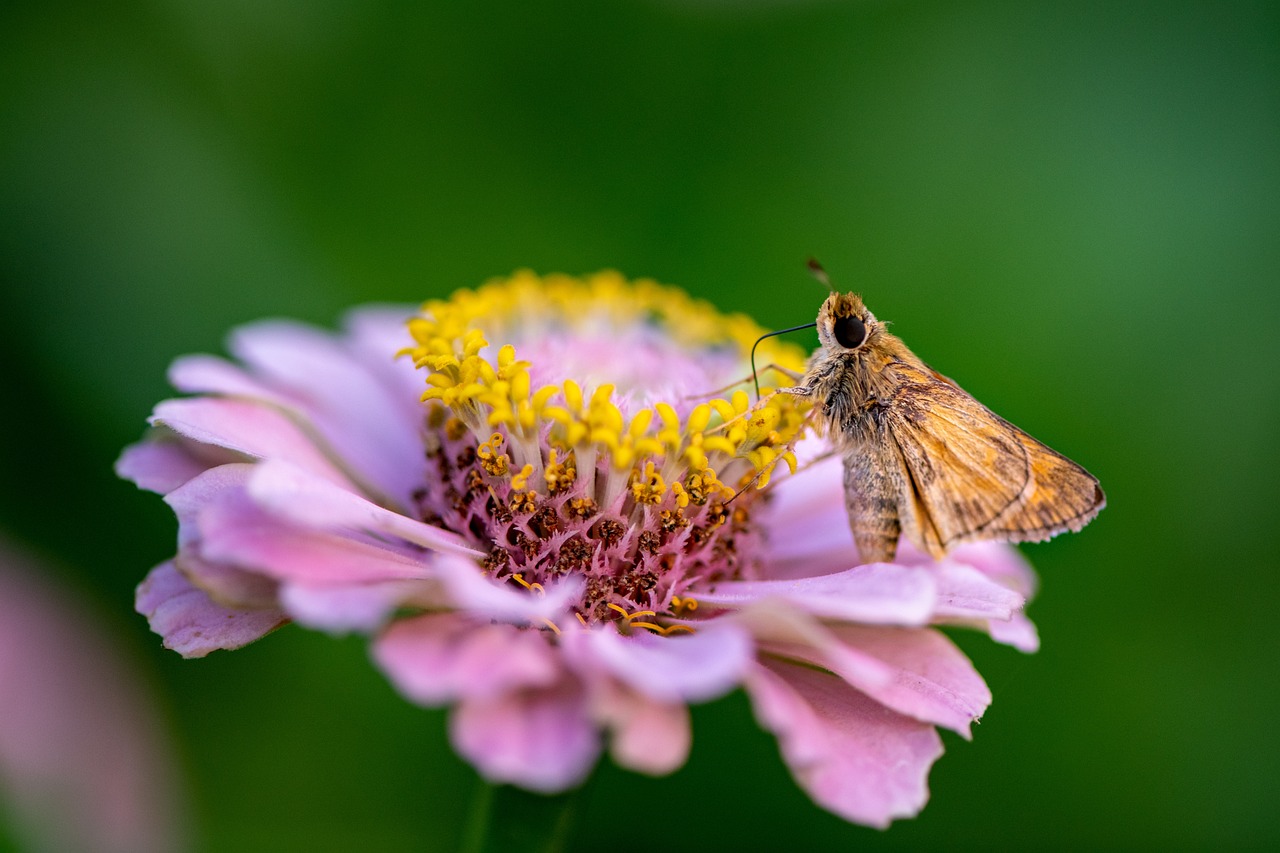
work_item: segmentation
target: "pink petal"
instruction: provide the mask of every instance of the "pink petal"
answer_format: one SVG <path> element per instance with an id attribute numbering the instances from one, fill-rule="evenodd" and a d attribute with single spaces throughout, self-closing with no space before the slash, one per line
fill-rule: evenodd
<path id="1" fill-rule="evenodd" d="M 771 487 L 771 499 L 763 510 L 762 523 L 769 532 L 768 539 L 769 558 L 765 568 L 766 576 L 771 579 L 795 578 L 829 574 L 845 570 L 861 562 L 850 531 L 842 485 L 842 464 L 838 455 L 831 455 L 798 470 L 797 474 L 782 478 Z"/>
<path id="2" fill-rule="evenodd" d="M 1034 597 L 1038 584 L 1037 575 L 1017 547 L 1006 543 L 980 542 L 958 546 L 950 555 L 954 560 L 977 569 L 990 578 L 1030 599 Z"/>
<path id="3" fill-rule="evenodd" d="M 116 463 L 115 470 L 117 476 L 133 482 L 140 488 L 161 494 L 166 494 L 197 476 L 208 467 L 192 455 L 176 441 L 163 441 L 149 440 L 132 445 L 126 448 Z"/>
<path id="4" fill-rule="evenodd" d="M 711 591 L 696 591 L 696 597 L 701 603 L 725 607 L 739 608 L 769 598 L 781 599 L 820 617 L 860 623 L 917 625 L 924 624 L 934 612 L 939 595 L 933 575 L 927 570 L 882 563 L 864 565 L 831 575 L 785 580 L 724 582 L 715 585 Z"/>
<path id="5" fill-rule="evenodd" d="M 994 582 L 1017 593 L 1028 600 L 1035 594 L 1038 582 L 1035 572 L 1016 547 L 1005 543 L 983 542 L 959 546 L 949 555 L 949 559 L 975 569 Z M 1011 646 L 1026 653 L 1033 653 L 1039 649 L 1039 637 L 1034 624 L 1020 610 L 1015 609 L 1006 620 L 1000 617 L 947 620 L 961 624 L 967 624 L 980 630 L 986 630 L 995 641 Z"/>
<path id="6" fill-rule="evenodd" d="M 169 744 L 166 721 L 154 702 L 152 680 L 137 669 L 137 655 L 120 643 L 117 629 L 101 623 L 97 613 L 69 590 L 54 584 L 55 572 L 18 552 L 0 538 L 0 784 L 4 850 L 93 851 L 100 853 L 151 853 L 187 849 L 181 829 L 185 788 Z"/>
<path id="7" fill-rule="evenodd" d="M 278 605 L 279 583 L 272 578 L 224 564 L 204 560 L 194 545 L 181 547 L 173 561 L 175 566 L 192 585 L 205 592 L 213 602 L 230 609 L 249 610 L 275 609 Z"/>
<path id="8" fill-rule="evenodd" d="M 136 610 L 147 617 L 152 630 L 163 638 L 165 646 L 188 658 L 202 657 L 217 649 L 236 649 L 258 639 L 288 621 L 286 616 L 278 610 L 244 611 L 225 608 L 212 602 L 206 594 L 189 583 L 170 561 L 155 567 L 137 589 Z"/>
<path id="9" fill-rule="evenodd" d="M 376 582 L 362 585 L 316 586 L 299 583 L 282 584 L 279 593 L 280 606 L 294 621 L 303 626 L 332 633 L 371 632 L 381 626 L 400 605 L 414 598 L 425 582 L 409 580 Z"/>
<path id="10" fill-rule="evenodd" d="M 540 593 L 520 588 L 513 582 L 495 580 L 485 574 L 474 560 L 442 553 L 432 564 L 434 575 L 441 580 L 454 606 L 489 619 L 520 624 L 539 624 L 546 620 L 554 620 L 565 614 L 569 606 L 577 600 L 583 588 L 583 578 L 577 575 L 569 575 L 558 583 L 548 586 Z"/>
<path id="11" fill-rule="evenodd" d="M 723 695 L 737 685 L 754 658 L 754 647 L 748 634 L 740 626 L 724 623 L 702 627 L 694 634 L 655 635 L 638 630 L 625 637 L 611 627 L 575 632 L 565 638 L 566 652 L 575 653 L 577 666 L 587 669 L 600 668 L 641 694 L 660 702 L 701 702 Z"/>
<path id="12" fill-rule="evenodd" d="M 560 670 L 548 641 L 541 631 L 520 629 L 513 626 L 478 623 L 470 617 L 457 613 L 434 613 L 393 622 L 375 641 L 373 655 L 375 661 L 402 694 L 411 700 L 427 706 L 439 706 L 462 697 L 493 701 L 522 688 L 549 687 L 558 679 Z"/>
<path id="13" fill-rule="evenodd" d="M 950 728 L 968 738 L 970 723 L 981 715 L 991 701 L 990 691 L 964 655 L 940 633 L 926 629 L 824 624 L 813 617 L 776 602 L 766 602 L 749 608 L 734 618 L 752 630 L 764 652 L 827 669 L 888 708 L 920 720 Z"/>
<path id="14" fill-rule="evenodd" d="M 455 534 L 380 507 L 351 491 L 284 462 L 267 460 L 254 467 L 247 485 L 248 492 L 257 504 L 275 516 L 304 526 L 374 533 L 398 538 L 425 548 L 476 557 L 484 556 Z"/>
<path id="15" fill-rule="evenodd" d="M 961 564 L 948 557 L 934 566 L 938 585 L 938 603 L 935 613 L 935 617 L 961 619 L 993 619 L 1006 621 L 1025 604 L 1024 596 L 992 580 L 979 571 L 967 565 Z"/>
<path id="16" fill-rule="evenodd" d="M 392 398 L 407 401 L 411 410 L 420 410 L 418 402 L 422 390 L 423 378 L 421 372 L 414 367 L 412 360 L 406 357 L 387 358 L 388 353 L 396 353 L 413 343 L 407 328 L 407 319 L 417 315 L 420 307 L 413 305 L 380 305 L 374 304 L 354 308 L 343 319 L 342 326 L 346 333 L 351 352 L 367 364 L 384 365 L 385 369 L 378 374 L 390 389 Z"/>
<path id="17" fill-rule="evenodd" d="M 403 321 L 415 312 L 407 311 L 399 324 L 400 342 L 366 361 L 353 352 L 349 341 L 306 325 L 284 321 L 265 321 L 236 329 L 229 344 L 233 352 L 289 399 L 349 465 L 400 504 L 408 506 L 411 492 L 423 482 L 421 459 L 422 446 L 420 432 L 424 412 L 418 404 L 422 388 L 407 391 L 384 375 L 392 372 L 396 351 L 412 342 Z"/>
<path id="18" fill-rule="evenodd" d="M 934 727 L 892 712 L 830 674 L 780 662 L 770 662 L 757 667 L 746 685 L 759 722 L 778 736 L 782 754 L 797 781 L 819 805 L 848 820 L 885 829 L 893 819 L 916 815 L 928 800 L 927 771 L 944 750 Z"/>
<path id="19" fill-rule="evenodd" d="M 761 652 L 803 661 L 830 670 L 865 693 L 873 695 L 890 687 L 894 679 L 894 671 L 883 662 L 840 643 L 827 625 L 814 616 L 780 599 L 770 599 L 750 606 L 731 618 L 751 631 Z"/>
<path id="20" fill-rule="evenodd" d="M 163 425 L 194 441 L 228 449 L 255 458 L 278 458 L 292 463 L 341 484 L 349 482 L 319 450 L 312 439 L 284 414 L 265 405 L 245 400 L 226 398 L 191 398 L 164 401 L 157 406 L 151 420 L 152 425 Z"/>
<path id="21" fill-rule="evenodd" d="M 1015 613 L 1009 621 L 987 620 L 986 626 L 990 636 L 995 641 L 1012 647 L 1025 653 L 1034 653 L 1038 651 L 1040 643 L 1037 628 L 1023 613 Z"/>
<path id="22" fill-rule="evenodd" d="M 423 579 L 430 577 L 427 555 L 411 555 L 383 545 L 290 525 L 267 514 L 242 493 L 229 492 L 226 496 L 203 507 L 198 516 L 200 556 L 210 561 L 234 564 L 279 579 L 312 585 L 361 584 L 390 580 Z"/>
<path id="23" fill-rule="evenodd" d="M 867 692 L 870 696 L 893 710 L 920 720 L 949 728 L 969 738 L 971 721 L 979 719 L 991 702 L 990 690 L 964 654 L 943 633 L 930 629 L 886 628 L 844 625 L 830 629 L 834 638 L 848 648 L 870 656 L 888 666 L 893 674 L 892 681 L 883 688 Z"/>
<path id="24" fill-rule="evenodd" d="M 207 394 L 256 398 L 264 400 L 274 400 L 277 396 L 262 382 L 246 373 L 244 369 L 220 357 L 203 354 L 181 356 L 171 364 L 168 371 L 168 381 L 176 390 L 189 394 Z"/>
<path id="25" fill-rule="evenodd" d="M 592 716 L 610 731 L 609 754 L 619 766 L 650 775 L 665 775 L 681 767 L 687 759 L 691 745 L 691 729 L 688 709 L 685 704 L 659 702 L 607 680 L 592 693 Z"/>
<path id="26" fill-rule="evenodd" d="M 581 685 L 572 679 L 564 678 L 554 686 L 514 691 L 486 699 L 464 698 L 455 708 L 450 721 L 451 738 L 456 750 L 476 767 L 483 777 L 492 783 L 509 783 L 542 793 L 554 793 L 574 787 L 585 779 L 598 758 L 601 748 L 599 733 L 589 714 Z"/>
<path id="27" fill-rule="evenodd" d="M 241 462 L 208 469 L 166 495 L 164 499 L 174 512 L 179 524 L 178 541 L 180 548 L 197 543 L 201 537 L 198 527 L 199 516 L 206 508 L 219 502 L 234 501 L 244 502 L 243 491 L 253 467 L 251 463 Z"/>

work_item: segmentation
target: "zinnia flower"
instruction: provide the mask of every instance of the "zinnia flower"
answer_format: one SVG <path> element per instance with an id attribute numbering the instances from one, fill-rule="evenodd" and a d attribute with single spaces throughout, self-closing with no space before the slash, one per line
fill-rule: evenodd
<path id="1" fill-rule="evenodd" d="M 1036 647 L 1034 630 L 1021 614 L 1034 575 L 1007 545 L 968 545 L 935 564 L 904 546 L 896 563 L 859 565 L 845 516 L 840 467 L 792 397 L 779 394 L 753 406 L 742 389 L 751 345 L 763 331 L 743 316 L 727 316 L 673 288 L 602 272 L 585 280 L 522 273 L 427 304 L 405 327 L 406 312 L 373 308 L 354 311 L 339 336 L 281 321 L 238 329 L 229 344 L 240 365 L 206 355 L 182 358 L 171 369 L 172 384 L 190 396 L 159 404 L 147 440 L 125 451 L 119 473 L 164 496 L 179 517 L 178 555 L 153 570 L 139 589 L 137 606 L 169 647 L 190 658 L 243 645 L 290 621 L 317 629 L 372 633 L 374 659 L 404 696 L 423 705 L 450 705 L 452 743 L 486 778 L 548 793 L 580 784 L 606 747 L 621 766 L 656 775 L 681 767 L 692 739 L 687 706 L 743 687 L 800 785 L 822 806 L 852 821 L 878 826 L 919 811 L 927 800 L 927 772 L 942 750 L 938 726 L 967 736 L 991 696 L 970 662 L 935 625 L 968 624 L 1027 651 Z M 762 362 L 803 370 L 802 351 L 769 341 Z"/>
<path id="2" fill-rule="evenodd" d="M 160 711 L 145 680 L 111 631 L 84 600 L 56 580 L 56 571 L 0 536 L 0 831 L 17 849 L 0 842 L 0 849 L 105 853 L 160 853 L 186 849 L 184 787 Z"/>

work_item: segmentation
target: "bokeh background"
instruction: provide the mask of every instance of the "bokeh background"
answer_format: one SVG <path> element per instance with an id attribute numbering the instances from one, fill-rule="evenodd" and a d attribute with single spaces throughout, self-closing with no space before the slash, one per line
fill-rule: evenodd
<path id="1" fill-rule="evenodd" d="M 195 850 L 453 849 L 476 778 L 447 748 L 443 714 L 411 707 L 370 667 L 363 642 L 286 629 L 244 650 L 188 663 L 165 651 L 132 609 L 132 586 L 173 548 L 174 521 L 160 500 L 114 479 L 110 465 L 167 390 L 163 370 L 178 353 L 217 350 L 231 325 L 274 314 L 332 325 L 348 305 L 368 301 L 420 301 L 519 267 L 580 273 L 608 267 L 677 284 L 775 328 L 810 320 L 822 293 L 804 277 L 803 259 L 817 255 L 841 287 L 858 290 L 915 350 L 1002 414 L 1091 468 L 1107 488 L 1110 506 L 1085 533 L 1026 548 L 1044 578 L 1032 612 L 1044 645 L 1033 657 L 959 634 L 996 696 L 972 744 L 949 737 L 925 813 L 884 833 L 847 825 L 812 806 L 793 784 L 741 694 L 696 709 L 693 757 L 679 774 L 655 781 L 602 764 L 582 815 L 578 848 L 650 844 L 662 849 L 1176 848 L 1280 846 L 1276 530 L 1280 396 L 1280 7 L 1250 2 L 823 2 L 743 0 L 448 4 L 134 1 L 114 3 L 6 2 L 0 18 L 0 534 L 47 561 L 49 578 L 89 603 L 160 708 L 184 779 Z"/>

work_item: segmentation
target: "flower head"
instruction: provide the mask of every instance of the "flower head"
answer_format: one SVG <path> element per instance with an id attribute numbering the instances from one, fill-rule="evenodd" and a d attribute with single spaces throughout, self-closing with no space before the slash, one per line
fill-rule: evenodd
<path id="1" fill-rule="evenodd" d="M 144 679 L 110 628 L 79 595 L 56 581 L 57 571 L 0 535 L 0 812 L 4 838 L 24 850 L 96 851 L 100 853 L 142 853 L 185 849 L 184 783 L 160 713 Z"/>
<path id="2" fill-rule="evenodd" d="M 170 379 L 191 396 L 158 405 L 149 439 L 125 451 L 119 473 L 164 494 L 179 517 L 179 551 L 139 587 L 138 606 L 169 646 L 190 657 L 244 644 L 289 621 L 331 631 L 364 631 L 374 636 L 374 659 L 406 697 L 426 705 L 450 704 L 453 743 L 487 778 L 544 791 L 562 790 L 585 779 L 606 743 L 618 763 L 647 773 L 667 773 L 684 763 L 690 739 L 687 705 L 743 686 L 801 785 L 823 806 L 853 821 L 883 826 L 924 806 L 928 768 L 942 751 L 936 725 L 966 734 L 991 698 L 982 680 L 935 623 L 961 623 L 986 629 L 998 640 L 1031 650 L 1035 632 L 1020 613 L 1034 578 L 1013 549 L 996 545 L 967 546 L 935 564 L 905 549 L 894 564 L 860 565 L 846 524 L 839 459 L 828 457 L 795 398 L 778 394 L 753 405 L 742 384 L 759 327 L 667 287 L 604 273 L 585 279 L 521 273 L 426 305 L 404 330 L 403 315 L 383 308 L 356 311 L 338 337 L 283 322 L 240 329 L 230 344 L 241 365 L 202 355 L 178 360 Z M 763 360 L 794 370 L 804 367 L 802 351 L 768 341 Z"/>

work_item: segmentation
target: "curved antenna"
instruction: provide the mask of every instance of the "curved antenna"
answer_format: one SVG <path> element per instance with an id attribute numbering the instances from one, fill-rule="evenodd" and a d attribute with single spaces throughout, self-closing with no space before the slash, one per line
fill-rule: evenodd
<path id="1" fill-rule="evenodd" d="M 760 392 L 757 372 L 755 367 L 754 358 L 755 352 L 760 342 L 767 338 L 805 329 L 816 327 L 817 323 L 815 321 L 788 328 L 767 333 L 763 335 L 753 344 L 750 355 L 753 379 L 755 387 L 757 402 L 760 398 Z"/>

